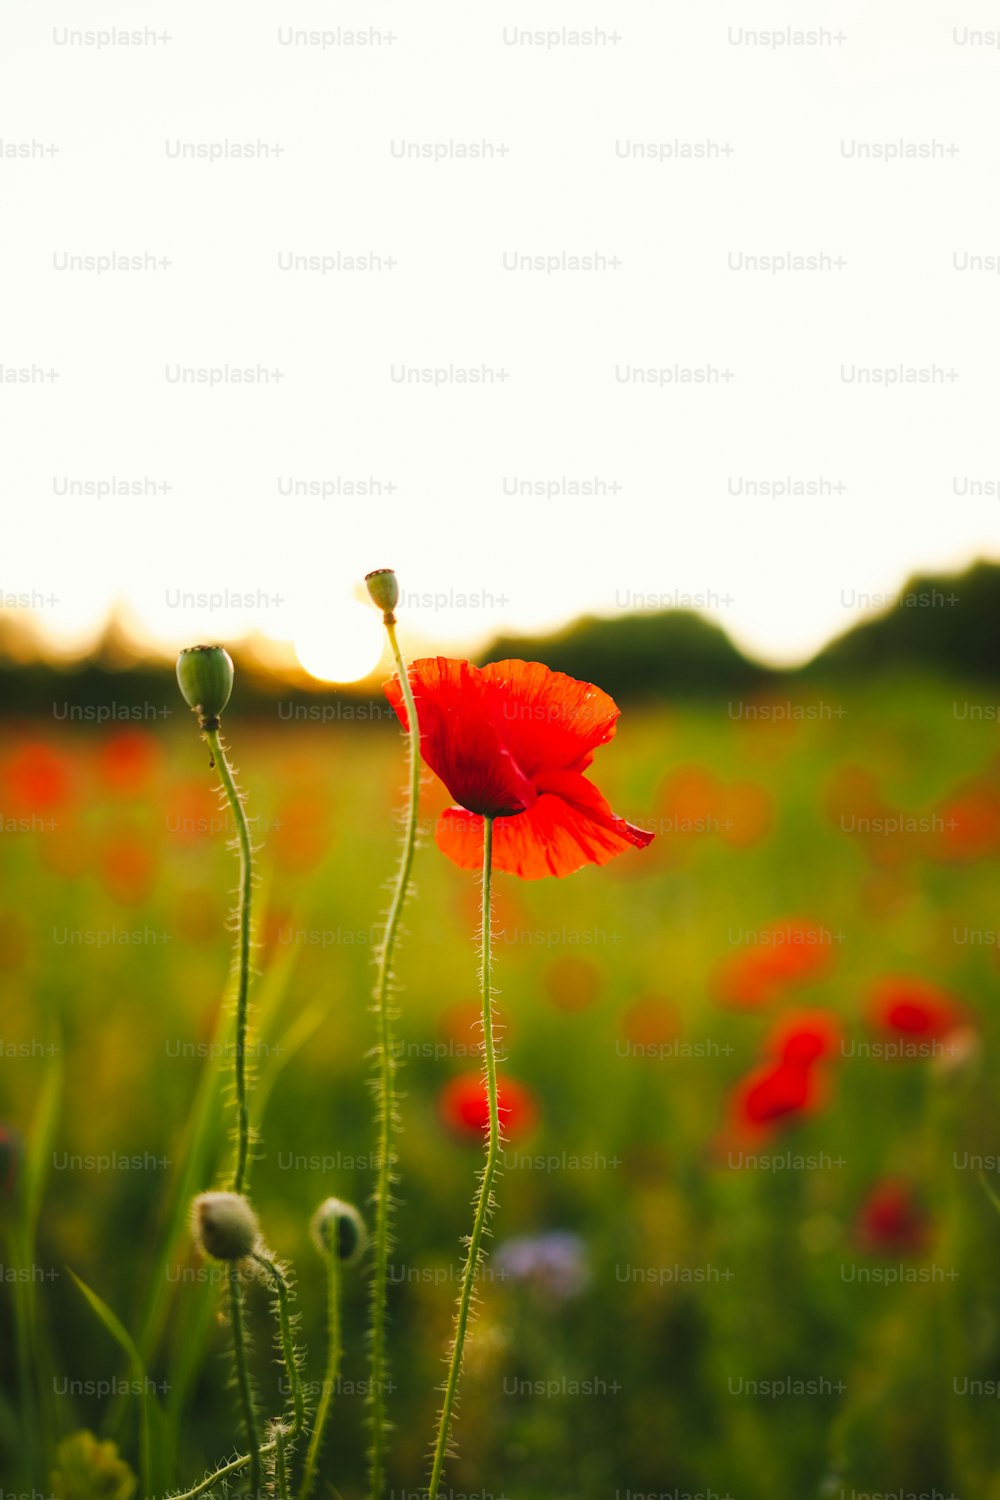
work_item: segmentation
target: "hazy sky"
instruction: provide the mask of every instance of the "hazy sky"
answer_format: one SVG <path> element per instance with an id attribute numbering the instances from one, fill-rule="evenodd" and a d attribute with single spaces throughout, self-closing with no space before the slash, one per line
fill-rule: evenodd
<path id="1" fill-rule="evenodd" d="M 803 660 L 916 570 L 957 569 L 978 555 L 1000 559 L 997 340 L 1000 251 L 1000 49 L 976 38 L 997 19 L 987 4 L 704 6 L 542 4 L 501 7 L 301 4 L 101 5 L 99 20 L 81 19 L 79 5 L 10 3 L 0 73 L 0 169 L 10 232 L 0 246 L 5 288 L 0 476 L 8 500 L 0 591 L 28 596 L 49 639 L 82 643 L 118 603 L 139 633 L 168 647 L 259 632 L 298 645 L 306 665 L 352 677 L 379 648 L 377 620 L 349 608 L 366 570 L 394 564 L 408 596 L 400 617 L 422 642 L 454 651 L 503 630 L 538 630 L 587 611 L 610 613 L 692 600 L 748 650 L 774 662 Z M 815 488 L 785 495 L 760 490 L 774 481 Z M 117 480 L 138 492 L 99 493 Z"/>

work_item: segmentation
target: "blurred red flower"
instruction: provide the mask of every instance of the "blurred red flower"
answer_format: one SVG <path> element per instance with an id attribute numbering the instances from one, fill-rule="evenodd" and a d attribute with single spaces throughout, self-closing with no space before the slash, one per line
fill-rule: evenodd
<path id="1" fill-rule="evenodd" d="M 738 1118 L 746 1125 L 752 1127 L 764 1125 L 807 1110 L 815 1096 L 815 1080 L 811 1069 L 804 1066 L 793 1066 L 780 1063 L 766 1065 L 747 1076 L 737 1090 L 735 1101 Z"/>
<path id="2" fill-rule="evenodd" d="M 1000 793 L 995 774 L 970 779 L 960 786 L 937 807 L 936 837 L 933 841 L 933 852 L 938 859 L 949 861 L 973 860 L 993 856 L 1000 847 Z"/>
<path id="3" fill-rule="evenodd" d="M 864 1199 L 857 1216 L 856 1233 L 862 1250 L 874 1254 L 888 1252 L 919 1255 L 927 1251 L 932 1237 L 930 1220 L 916 1203 L 911 1185 L 901 1179 L 884 1179 L 873 1186 Z"/>
<path id="4" fill-rule="evenodd" d="M 783 1063 L 789 1066 L 805 1066 L 831 1055 L 837 1050 L 841 1040 L 841 1027 L 836 1017 L 825 1011 L 816 1010 L 805 1012 L 793 1012 L 780 1019 L 770 1034 L 767 1045 L 769 1050 Z"/>
<path id="5" fill-rule="evenodd" d="M 72 789 L 72 778 L 69 760 L 44 743 L 24 742 L 15 751 L 7 765 L 5 777 L 9 811 L 16 814 L 33 813 L 49 813 L 61 807 L 69 800 Z"/>
<path id="6" fill-rule="evenodd" d="M 436 827 L 438 847 L 462 868 L 478 869 L 482 863 L 483 817 L 495 818 L 493 853 L 495 869 L 531 879 L 569 874 L 590 863 L 602 865 L 630 847 L 646 847 L 654 836 L 616 816 L 595 786 L 582 775 L 597 749 L 613 737 L 619 711 L 611 698 L 599 689 L 536 663 L 508 660 L 479 669 L 465 661 L 439 657 L 416 660 L 408 669 L 420 726 L 420 748 L 424 761 L 440 777 L 460 806 L 446 809 Z M 405 727 L 409 727 L 400 682 L 394 677 L 385 686 L 386 696 Z"/>
<path id="7" fill-rule="evenodd" d="M 818 1064 L 836 1050 L 841 1034 L 839 1024 L 827 1011 L 791 1013 L 781 1020 L 765 1045 L 770 1059 L 746 1076 L 737 1086 L 731 1104 L 732 1125 L 737 1137 L 767 1133 L 776 1126 L 814 1112 L 825 1104 L 829 1091 L 826 1077 Z"/>
<path id="8" fill-rule="evenodd" d="M 915 976 L 887 976 L 876 982 L 869 990 L 867 1009 L 867 1021 L 876 1030 L 895 1032 L 926 1040 L 940 1039 L 958 1028 L 966 1019 L 964 1010 L 950 992 L 931 982 Z"/>
<path id="9" fill-rule="evenodd" d="M 485 1079 L 479 1074 L 469 1072 L 453 1078 L 441 1089 L 438 1100 L 438 1111 L 443 1124 L 459 1136 L 479 1140 L 489 1127 L 489 1115 Z M 528 1135 L 537 1122 L 538 1108 L 533 1093 L 524 1085 L 512 1078 L 498 1079 L 498 1111 L 502 1134 L 508 1137 Z"/>

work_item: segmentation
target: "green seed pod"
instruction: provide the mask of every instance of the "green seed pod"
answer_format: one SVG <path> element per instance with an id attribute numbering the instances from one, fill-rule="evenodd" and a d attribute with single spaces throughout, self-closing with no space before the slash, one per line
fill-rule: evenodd
<path id="1" fill-rule="evenodd" d="M 176 673 L 181 692 L 190 708 L 199 715 L 199 724 L 202 729 L 216 729 L 219 725 L 219 719 L 230 698 L 234 680 L 234 663 L 224 647 L 199 645 L 182 651 L 177 660 Z"/>
<path id="2" fill-rule="evenodd" d="M 369 594 L 374 604 L 383 611 L 386 624 L 394 624 L 394 611 L 399 599 L 399 586 L 394 570 L 384 567 L 367 574 L 365 580 Z"/>
<path id="3" fill-rule="evenodd" d="M 332 1197 L 325 1200 L 316 1211 L 311 1224 L 312 1236 L 319 1252 L 326 1257 L 336 1246 L 337 1257 L 346 1265 L 352 1265 L 362 1257 L 369 1237 L 363 1220 L 356 1207 Z"/>
<path id="4" fill-rule="evenodd" d="M 239 1261 L 250 1255 L 260 1241 L 260 1231 L 257 1218 L 248 1200 L 240 1194 L 219 1191 L 203 1193 L 193 1200 L 191 1212 L 192 1233 L 196 1242 L 209 1256 L 222 1261 Z"/>

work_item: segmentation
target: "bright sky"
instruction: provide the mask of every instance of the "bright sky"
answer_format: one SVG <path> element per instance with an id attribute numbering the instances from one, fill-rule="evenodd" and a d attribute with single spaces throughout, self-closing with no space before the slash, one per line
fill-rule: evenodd
<path id="1" fill-rule="evenodd" d="M 979 556 L 1000 559 L 995 181 L 1000 120 L 999 53 L 958 38 L 996 18 L 972 0 L 956 23 L 950 6 L 776 6 L 762 19 L 735 2 L 681 10 L 625 0 L 613 10 L 552 0 L 544 27 L 616 29 L 616 43 L 510 43 L 517 17 L 451 2 L 365 12 L 364 25 L 395 37 L 358 48 L 280 41 L 285 16 L 267 4 L 175 4 L 159 19 L 110 0 L 100 21 L 171 37 L 129 46 L 59 40 L 84 24 L 71 0 L 38 7 L 14 0 L 5 23 L 12 42 L 0 64 L 1 137 L 29 152 L 0 162 L 10 233 L 0 246 L 4 284 L 15 289 L 0 346 L 1 484 L 7 496 L 0 592 L 55 645 L 82 651 L 117 607 L 138 637 L 169 651 L 207 638 L 236 645 L 249 632 L 295 644 L 304 666 L 343 681 L 367 672 L 382 646 L 377 615 L 356 608 L 366 570 L 394 565 L 405 593 L 400 625 L 419 649 L 473 649 L 498 631 L 539 631 L 577 616 L 693 602 L 749 652 L 776 664 L 803 661 L 918 571 L 958 570 Z M 844 41 L 747 43 L 745 28 L 823 26 Z M 747 256 L 817 255 L 823 269 L 745 270 Z M 858 146 L 929 146 L 930 157 L 862 159 Z M 858 383 L 857 370 L 930 372 L 908 384 Z M 71 257 L 140 257 L 141 269 L 100 270 Z M 349 25 L 314 5 L 294 26 Z M 677 159 L 676 143 L 714 143 L 709 159 Z M 817 488 L 785 496 L 748 488 L 787 480 Z M 454 145 L 486 143 L 496 154 L 455 160 Z M 441 380 L 401 380 L 403 370 L 447 372 Z M 248 160 L 230 154 L 245 141 L 269 147 Z M 709 370 L 711 380 L 679 384 L 677 372 Z M 247 368 L 268 378 L 248 385 L 230 377 Z M 426 144 L 446 159 L 406 156 Z M 183 383 L 180 370 L 221 374 Z M 493 376 L 460 384 L 456 370 Z M 138 493 L 101 492 L 118 480 Z"/>

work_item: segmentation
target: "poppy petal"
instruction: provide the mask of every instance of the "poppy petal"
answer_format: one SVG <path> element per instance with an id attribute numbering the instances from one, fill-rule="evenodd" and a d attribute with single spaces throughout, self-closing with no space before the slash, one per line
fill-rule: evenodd
<path id="1" fill-rule="evenodd" d="M 420 659 L 411 664 L 408 672 L 420 728 L 420 752 L 427 765 L 440 777 L 453 797 L 465 808 L 494 817 L 522 811 L 535 801 L 536 792 L 493 725 L 476 670 L 466 661 L 441 657 Z M 409 726 L 400 682 L 396 676 L 384 685 L 387 698 L 406 730 Z"/>
<path id="2" fill-rule="evenodd" d="M 588 864 L 603 865 L 630 847 L 644 847 L 652 836 L 615 817 L 594 788 L 594 792 L 602 808 L 600 819 L 554 795 L 543 793 L 529 810 L 512 817 L 498 818 L 494 824 L 493 868 L 528 879 L 571 874 Z M 462 868 L 477 869 L 482 866 L 483 818 L 459 808 L 449 808 L 439 819 L 436 830 L 437 846 Z"/>
<path id="3" fill-rule="evenodd" d="M 583 770 L 591 763 L 595 750 L 613 738 L 620 711 L 610 696 L 595 686 L 552 670 L 540 663 L 506 660 L 485 666 L 479 673 L 493 720 L 502 739 L 530 778 L 543 767 Z"/>
<path id="4" fill-rule="evenodd" d="M 629 823 L 614 813 L 596 786 L 576 771 L 567 770 L 555 772 L 544 772 L 535 778 L 535 786 L 539 793 L 550 793 L 560 798 L 574 810 L 606 830 L 616 834 L 632 847 L 645 848 L 652 842 L 654 834 Z"/>

